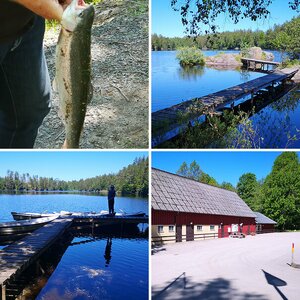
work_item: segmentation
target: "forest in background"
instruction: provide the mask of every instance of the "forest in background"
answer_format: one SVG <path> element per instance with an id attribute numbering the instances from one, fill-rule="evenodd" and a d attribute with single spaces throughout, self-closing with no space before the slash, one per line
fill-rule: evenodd
<path id="1" fill-rule="evenodd" d="M 90 178 L 77 180 L 67 181 L 54 178 L 42 177 L 42 176 L 26 174 L 18 174 L 20 172 L 8 170 L 6 177 L 0 177 L 0 190 L 5 191 L 46 191 L 87 191 L 94 192 L 107 191 L 108 187 L 113 184 L 120 195 L 125 195 L 148 196 L 148 158 L 142 157 L 144 158 L 136 158 L 133 163 L 116 173 L 106 174 Z"/>
<path id="2" fill-rule="evenodd" d="M 300 16 L 299 16 L 281 25 L 275 25 L 273 28 L 266 31 L 238 30 L 231 32 L 228 31 L 220 33 L 202 35 L 195 37 L 184 37 L 180 38 L 178 37 L 170 38 L 155 34 L 152 35 L 152 50 L 175 50 L 182 47 L 191 47 L 195 46 L 200 49 L 205 50 L 205 49 L 222 50 L 242 49 L 255 46 L 260 47 L 263 49 L 278 50 L 290 53 L 293 58 L 299 58 L 300 50 Z"/>
<path id="3" fill-rule="evenodd" d="M 251 173 L 246 173 L 241 175 L 235 188 L 230 182 L 219 183 L 211 176 L 202 171 L 199 165 L 194 161 L 188 166 L 185 161 L 177 171 L 178 175 L 184 176 L 198 181 L 204 183 L 236 192 L 248 205 L 254 211 L 260 212 L 277 222 L 277 228 L 281 230 L 291 230 L 300 229 L 300 162 L 297 153 L 293 152 L 284 152 L 275 159 L 271 172 L 266 178 L 258 180 L 255 174 Z"/>

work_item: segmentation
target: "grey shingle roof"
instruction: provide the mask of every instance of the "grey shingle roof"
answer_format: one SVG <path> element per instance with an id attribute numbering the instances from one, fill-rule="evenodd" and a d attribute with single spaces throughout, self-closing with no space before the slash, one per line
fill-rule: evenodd
<path id="1" fill-rule="evenodd" d="M 256 216 L 255 221 L 256 219 L 256 223 L 261 224 L 274 224 L 274 225 L 278 223 L 276 222 L 275 221 L 271 219 L 259 212 L 254 212 L 254 213 Z"/>
<path id="2" fill-rule="evenodd" d="M 156 210 L 183 212 L 188 212 L 206 214 L 224 215 L 246 217 L 255 217 L 255 215 L 247 205 L 236 193 L 220 188 L 198 182 L 190 179 L 153 168 L 152 171 L 152 208 Z"/>

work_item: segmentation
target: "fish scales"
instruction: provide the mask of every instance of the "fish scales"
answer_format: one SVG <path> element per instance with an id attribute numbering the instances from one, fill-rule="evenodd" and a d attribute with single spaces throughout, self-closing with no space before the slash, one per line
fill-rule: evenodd
<path id="1" fill-rule="evenodd" d="M 57 91 L 59 95 L 59 105 L 60 115 L 65 125 L 65 139 L 64 148 L 79 148 L 79 143 L 85 117 L 87 105 L 90 100 L 91 94 L 91 30 L 94 17 L 94 7 L 90 5 L 81 11 L 77 23 L 71 25 L 62 23 L 62 28 L 60 33 L 56 50 L 56 70 L 55 83 Z M 73 28 L 69 30 L 64 27 Z M 73 2 L 78 2 L 77 0 Z"/>

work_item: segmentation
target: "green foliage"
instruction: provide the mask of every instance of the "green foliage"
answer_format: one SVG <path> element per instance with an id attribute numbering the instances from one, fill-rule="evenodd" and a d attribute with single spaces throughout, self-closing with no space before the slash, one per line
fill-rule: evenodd
<path id="1" fill-rule="evenodd" d="M 201 35 L 194 38 L 185 37 L 181 38 L 176 37 L 172 38 L 164 37 L 156 34 L 152 35 L 152 50 L 175 50 L 181 47 L 195 47 L 201 49 L 241 49 L 242 56 L 247 56 L 248 49 L 253 46 L 260 47 L 263 49 L 280 50 L 289 52 L 291 57 L 295 58 L 299 57 L 300 51 L 300 17 L 297 17 L 292 19 L 292 20 L 281 25 L 275 25 L 274 28 L 265 32 L 258 30 L 254 31 L 250 30 L 238 30 L 231 32 L 228 31 L 216 34 L 211 34 Z"/>
<path id="2" fill-rule="evenodd" d="M 181 47 L 183 48 L 179 48 L 176 57 L 179 61 L 181 66 L 187 66 L 202 65 L 202 67 L 205 63 L 204 55 L 203 54 L 201 50 L 196 48 L 197 47 Z"/>
<path id="3" fill-rule="evenodd" d="M 267 18 L 270 13 L 268 9 L 274 0 L 230 0 L 225 1 L 215 0 L 171 0 L 171 5 L 175 11 L 180 11 L 182 23 L 186 27 L 186 31 L 193 36 L 199 35 L 203 30 L 203 25 L 206 29 L 206 32 L 210 30 L 213 32 L 217 31 L 216 21 L 220 15 L 225 13 L 227 18 L 231 19 L 235 24 L 245 18 L 255 21 L 259 19 Z M 294 10 L 300 10 L 300 0 L 291 0 L 283 6 L 283 10 L 289 7 Z"/>
<path id="4" fill-rule="evenodd" d="M 281 65 L 281 67 L 285 68 L 288 67 L 300 66 L 300 60 L 298 59 L 291 60 L 289 59 L 287 60 L 285 60 Z"/>
<path id="5" fill-rule="evenodd" d="M 207 115 L 206 123 L 196 123 L 194 127 L 190 127 L 181 133 L 177 138 L 161 144 L 160 147 L 167 148 L 248 148 L 260 148 L 260 139 L 252 122 L 249 118 L 252 112 L 246 113 L 241 111 L 235 114 L 231 111 L 224 111 L 222 117 L 214 115 Z"/>
<path id="6" fill-rule="evenodd" d="M 243 42 L 242 40 L 240 47 L 241 48 L 240 55 L 243 57 L 249 57 L 249 51 L 251 47 L 250 43 L 247 42 Z"/>
<path id="7" fill-rule="evenodd" d="M 236 192 L 236 189 L 231 183 L 227 182 L 222 182 L 220 186 L 220 187 L 230 191 Z"/>
<path id="8" fill-rule="evenodd" d="M 283 152 L 275 161 L 271 173 L 266 178 L 262 187 L 263 211 L 269 217 L 277 221 L 278 227 L 283 230 L 290 229 L 300 229 L 300 165 L 298 155 L 293 152 Z"/>
<path id="9" fill-rule="evenodd" d="M 52 178 L 40 177 L 36 175 L 22 174 L 8 170 L 7 172 L 7 176 L 3 178 L 0 177 L 0 190 L 9 191 L 17 191 L 30 190 L 43 191 L 47 190 L 52 191 L 62 190 L 69 191 L 75 190 L 84 191 L 95 191 L 97 190 L 106 191 L 111 184 L 114 184 L 118 192 L 122 194 L 146 196 L 148 193 L 148 158 L 136 158 L 134 162 L 121 170 L 115 174 L 108 174 L 86 179 L 82 179 L 78 181 L 66 181 Z"/>
<path id="10" fill-rule="evenodd" d="M 176 173 L 177 174 L 183 176 L 187 178 L 193 179 L 199 181 L 203 173 L 200 167 L 195 160 L 188 166 L 184 161 Z"/>
<path id="11" fill-rule="evenodd" d="M 197 162 L 195 160 L 188 166 L 186 162 L 183 162 L 182 164 L 176 173 L 177 174 L 182 176 L 188 178 L 207 184 L 212 185 L 218 187 L 220 187 L 217 181 L 207 173 L 203 172 Z M 234 187 L 228 183 L 224 186 L 220 186 L 227 189 L 231 190 Z"/>
<path id="12" fill-rule="evenodd" d="M 244 200 L 253 211 L 260 211 L 261 209 L 261 205 L 259 202 L 260 199 L 258 198 L 260 185 L 259 187 L 259 185 L 256 178 L 256 175 L 252 173 L 244 173 L 239 179 L 239 181 L 237 185 L 237 192 L 240 197 Z"/>

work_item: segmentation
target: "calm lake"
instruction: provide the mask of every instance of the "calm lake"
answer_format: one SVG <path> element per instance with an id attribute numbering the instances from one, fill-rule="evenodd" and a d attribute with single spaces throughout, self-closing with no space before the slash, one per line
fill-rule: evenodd
<path id="1" fill-rule="evenodd" d="M 186 71 L 181 67 L 176 59 L 176 51 L 152 51 L 152 112 L 156 111 L 196 97 L 207 95 L 221 90 L 265 75 L 265 74 L 240 70 L 218 70 L 207 67 L 194 67 Z M 259 112 L 250 118 L 255 135 L 253 142 L 252 148 L 300 148 L 300 86 L 298 85 L 291 91 L 281 98 L 268 105 Z M 282 62 L 281 53 L 276 51 L 271 51 L 274 55 L 276 61 Z M 219 51 L 203 51 L 206 56 L 216 55 Z M 228 142 L 227 147 L 239 147 Z M 219 147 L 213 144 L 206 147 Z M 228 53 L 237 51 L 223 51 Z"/>
<path id="2" fill-rule="evenodd" d="M 207 95 L 248 81 L 266 75 L 259 73 L 234 70 L 219 70 L 207 67 L 195 67 L 187 69 L 182 68 L 176 58 L 176 51 L 152 51 L 152 111 L 154 112 L 193 98 Z M 220 52 L 231 53 L 239 53 L 239 51 L 203 51 L 205 56 L 213 56 Z M 270 51 L 275 55 L 274 61 L 281 61 L 281 54 L 275 51 Z"/>
<path id="3" fill-rule="evenodd" d="M 88 233 L 77 235 L 75 232 L 52 274 L 34 296 L 29 296 L 25 299 L 148 299 L 148 239 L 140 236 L 100 235 L 91 237 Z M 71 194 L 40 194 L 34 195 L 30 194 L 12 195 L 0 194 L 0 221 L 7 221 L 12 220 L 11 211 L 26 212 L 49 212 L 65 210 L 70 211 L 96 211 L 107 210 L 107 197 L 103 196 Z M 128 213 L 141 211 L 148 214 L 148 198 L 115 197 L 115 209 L 118 213 L 120 209 Z M 39 278 L 39 282 L 44 281 Z"/>

